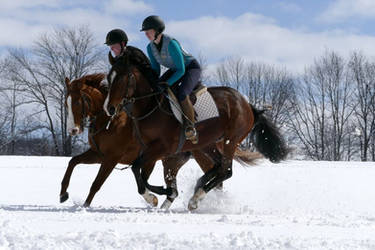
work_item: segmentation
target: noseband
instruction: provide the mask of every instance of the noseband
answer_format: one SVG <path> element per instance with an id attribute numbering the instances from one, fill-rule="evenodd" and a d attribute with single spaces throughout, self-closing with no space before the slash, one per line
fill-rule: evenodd
<path id="1" fill-rule="evenodd" d="M 134 86 L 134 90 L 133 93 L 135 93 L 137 85 L 136 78 L 132 70 L 128 70 L 128 83 L 125 90 L 124 91 L 123 97 L 121 101 L 118 105 L 116 109 L 115 116 L 118 112 L 119 111 L 124 110 L 130 119 L 134 120 L 139 121 L 144 119 L 151 115 L 154 111 L 156 111 L 160 105 L 159 101 L 158 104 L 152 110 L 146 113 L 146 114 L 139 117 L 135 117 L 132 112 L 134 103 L 139 100 L 144 99 L 162 94 L 163 93 L 162 91 L 156 92 L 155 92 L 141 96 L 136 97 L 132 96 L 129 96 L 130 86 Z"/>

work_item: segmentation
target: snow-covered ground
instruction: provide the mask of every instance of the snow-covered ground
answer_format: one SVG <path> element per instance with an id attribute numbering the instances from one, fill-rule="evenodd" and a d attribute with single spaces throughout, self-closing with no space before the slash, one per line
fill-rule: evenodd
<path id="1" fill-rule="evenodd" d="M 60 183 L 70 158 L 46 157 L 0 156 L 0 249 L 178 249 L 375 249 L 375 163 L 289 161 L 275 165 L 265 160 L 259 162 L 258 166 L 245 168 L 235 163 L 233 177 L 225 183 L 223 192 L 217 191 L 209 193 L 196 212 L 189 212 L 186 206 L 192 194 L 195 183 L 201 172 L 193 159 L 182 168 L 178 176 L 179 196 L 169 211 L 148 208 L 143 199 L 137 192 L 134 179 L 130 170 L 114 171 L 93 200 L 92 207 L 87 210 L 81 207 L 97 172 L 99 165 L 81 165 L 76 168 L 69 188 L 70 198 L 65 204 L 59 204 Z M 153 184 L 162 184 L 162 168 L 159 162 L 149 182 Z M 165 199 L 159 196 L 159 204 Z"/>

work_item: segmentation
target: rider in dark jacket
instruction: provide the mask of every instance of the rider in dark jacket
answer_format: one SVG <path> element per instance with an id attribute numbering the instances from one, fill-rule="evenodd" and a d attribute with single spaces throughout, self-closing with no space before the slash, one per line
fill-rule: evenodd
<path id="1" fill-rule="evenodd" d="M 151 85 L 154 85 L 156 82 L 158 77 L 152 69 L 150 62 L 147 56 L 139 49 L 135 47 L 127 45 L 128 41 L 128 37 L 124 31 L 120 29 L 114 29 L 107 33 L 105 44 L 109 46 L 114 55 L 115 55 L 114 60 L 116 60 L 120 57 L 125 53 L 128 53 L 132 64 L 136 66 L 146 78 L 150 81 Z"/>

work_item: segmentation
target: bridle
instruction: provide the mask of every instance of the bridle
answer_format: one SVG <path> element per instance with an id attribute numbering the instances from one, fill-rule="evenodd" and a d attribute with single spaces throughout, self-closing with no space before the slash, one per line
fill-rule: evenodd
<path id="1" fill-rule="evenodd" d="M 101 127 L 103 128 L 96 129 L 95 123 L 96 123 L 97 116 L 105 112 L 103 111 L 99 112 L 99 114 L 89 116 L 89 113 L 91 109 L 91 103 L 86 95 L 80 93 L 80 97 L 82 100 L 81 104 L 82 106 L 81 122 L 80 124 L 81 128 L 87 127 L 89 130 L 88 136 L 89 136 L 98 153 L 101 157 L 103 157 L 103 153 L 101 151 L 94 138 L 94 136 L 105 129 L 105 126 Z M 87 110 L 86 107 L 86 103 L 87 105 Z"/>
<path id="2" fill-rule="evenodd" d="M 146 146 L 142 139 L 139 127 L 138 122 L 148 117 L 158 109 L 161 105 L 160 101 L 157 102 L 158 104 L 145 114 L 138 117 L 133 115 L 133 107 L 136 102 L 143 99 L 149 98 L 160 95 L 164 92 L 163 91 L 153 92 L 149 94 L 144 95 L 135 97 L 133 96 L 129 96 L 130 86 L 134 86 L 134 90 L 133 93 L 135 93 L 137 85 L 135 76 L 130 67 L 127 73 L 128 80 L 126 88 L 124 91 L 123 97 L 121 101 L 118 105 L 111 119 L 119 112 L 123 110 L 125 111 L 127 115 L 132 121 L 133 126 L 136 134 L 137 139 L 144 150 Z M 110 88 L 111 89 L 113 82 L 110 82 Z"/>
<path id="3" fill-rule="evenodd" d="M 82 102 L 82 111 L 81 122 L 80 126 L 83 127 L 81 128 L 86 127 L 86 126 L 89 121 L 89 112 L 91 108 L 91 106 L 90 102 L 86 96 L 81 94 Z M 88 109 L 87 107 L 87 111 L 85 103 L 87 103 Z"/>
<path id="4" fill-rule="evenodd" d="M 134 86 L 134 93 L 136 90 L 137 85 L 135 76 L 131 69 L 129 69 L 127 74 L 128 82 L 124 91 L 123 97 L 121 101 L 118 105 L 115 112 L 114 117 L 118 112 L 119 111 L 124 110 L 130 119 L 134 120 L 139 121 L 144 119 L 151 115 L 154 112 L 159 108 L 161 102 L 158 101 L 158 105 L 157 105 L 144 115 L 138 117 L 134 116 L 132 112 L 133 110 L 133 106 L 137 101 L 155 96 L 162 95 L 163 91 L 152 92 L 152 93 L 136 97 L 132 96 L 129 96 L 129 92 L 130 86 Z M 112 87 L 112 83 L 111 82 L 110 87 L 111 88 Z"/>

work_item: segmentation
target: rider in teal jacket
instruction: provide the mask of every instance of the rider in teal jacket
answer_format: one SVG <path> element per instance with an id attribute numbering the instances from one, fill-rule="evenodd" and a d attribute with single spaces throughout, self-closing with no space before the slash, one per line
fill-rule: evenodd
<path id="1" fill-rule="evenodd" d="M 162 65 L 169 69 L 159 78 L 159 82 L 165 82 L 170 86 L 178 84 L 178 92 L 177 96 L 179 100 L 185 116 L 185 132 L 186 138 L 196 145 L 198 141 L 197 133 L 194 126 L 195 121 L 193 105 L 190 100 L 189 95 L 198 83 L 201 75 L 201 68 L 197 60 L 192 55 L 185 51 L 177 40 L 170 36 L 163 33 L 165 25 L 159 16 L 148 16 L 143 22 L 141 31 L 145 31 L 145 33 L 150 42 L 147 47 L 147 52 L 150 59 L 153 70 L 160 76 L 160 66 Z"/>

